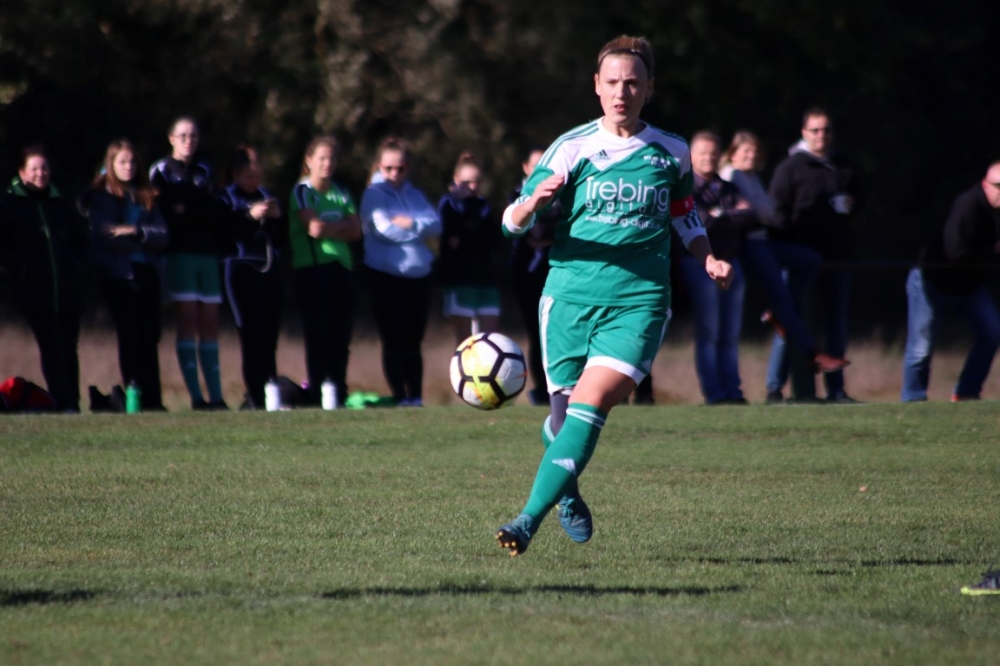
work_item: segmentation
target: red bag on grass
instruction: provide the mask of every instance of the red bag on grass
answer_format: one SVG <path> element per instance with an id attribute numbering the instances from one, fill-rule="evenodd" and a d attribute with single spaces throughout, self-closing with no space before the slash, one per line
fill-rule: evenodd
<path id="1" fill-rule="evenodd" d="M 34 412 L 53 411 L 57 407 L 54 398 L 45 390 L 36 384 L 18 376 L 12 376 L 0 383 L 0 411 L 17 412 Z"/>

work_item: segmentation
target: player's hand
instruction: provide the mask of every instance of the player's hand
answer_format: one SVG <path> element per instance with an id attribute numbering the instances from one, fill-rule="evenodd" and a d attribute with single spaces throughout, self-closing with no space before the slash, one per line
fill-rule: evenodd
<path id="1" fill-rule="evenodd" d="M 528 202 L 531 211 L 535 213 L 544 208 L 557 194 L 565 182 L 565 177 L 560 174 L 553 174 L 541 182 L 535 189 Z"/>
<path id="2" fill-rule="evenodd" d="M 250 205 L 249 212 L 250 217 L 259 222 L 268 214 L 269 208 L 269 203 L 266 201 L 260 201 Z"/>
<path id="3" fill-rule="evenodd" d="M 391 223 L 401 229 L 408 230 L 412 228 L 414 224 L 413 218 L 408 216 L 402 215 L 398 215 L 391 218 Z"/>
<path id="4" fill-rule="evenodd" d="M 112 237 L 119 237 L 135 235 L 136 233 L 136 227 L 129 225 L 116 225 L 111 227 L 107 231 L 108 235 Z"/>
<path id="5" fill-rule="evenodd" d="M 728 289 L 733 279 L 733 270 L 731 264 L 723 260 L 716 259 L 711 254 L 706 258 L 705 267 L 706 273 L 720 288 L 724 290 Z"/>

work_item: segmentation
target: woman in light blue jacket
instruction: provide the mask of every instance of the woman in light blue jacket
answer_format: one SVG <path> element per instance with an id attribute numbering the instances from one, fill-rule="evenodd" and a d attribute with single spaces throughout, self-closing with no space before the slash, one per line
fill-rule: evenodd
<path id="1" fill-rule="evenodd" d="M 398 406 L 422 406 L 423 363 L 421 349 L 429 311 L 433 255 L 426 242 L 441 235 L 441 223 L 436 210 L 423 193 L 408 182 L 409 150 L 400 139 L 388 138 L 381 144 L 376 157 L 377 176 L 364 193 L 361 202 L 361 218 L 364 237 L 364 263 L 368 270 L 369 287 L 373 302 L 373 310 L 382 344 L 383 372 Z"/>

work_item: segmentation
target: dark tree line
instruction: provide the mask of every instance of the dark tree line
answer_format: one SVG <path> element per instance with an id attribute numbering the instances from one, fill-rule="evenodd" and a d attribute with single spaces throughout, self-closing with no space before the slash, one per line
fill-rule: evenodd
<path id="1" fill-rule="evenodd" d="M 166 152 L 166 125 L 181 112 L 201 119 L 205 152 L 221 170 L 229 147 L 246 140 L 261 146 L 275 190 L 286 191 L 297 176 L 303 147 L 314 133 L 335 133 L 344 145 L 342 179 L 358 194 L 367 176 L 375 144 L 389 132 L 411 139 L 418 159 L 417 182 L 433 194 L 442 191 L 457 153 L 471 148 L 490 166 L 492 194 L 499 204 L 517 180 L 521 152 L 599 114 L 591 80 L 594 54 L 607 39 L 621 33 L 644 34 L 653 41 L 657 57 L 656 94 L 646 113 L 652 123 L 686 136 L 706 127 L 726 136 L 740 127 L 757 131 L 769 149 L 771 168 L 797 138 L 802 109 L 817 104 L 827 107 L 835 120 L 839 145 L 857 158 L 868 193 L 858 259 L 903 261 L 914 258 L 924 229 L 944 213 L 955 194 L 979 177 L 989 160 L 1000 158 L 1000 134 L 996 129 L 1000 93 L 991 46 L 1000 12 L 996 3 L 956 0 L 950 3 L 911 3 L 900 0 L 801 0 L 635 0 L 624 7 L 599 2 L 498 0 L 116 0 L 39 0 L 0 5 L 0 176 L 9 177 L 18 148 L 37 140 L 51 148 L 57 184 L 73 192 L 91 177 L 109 139 L 123 136 L 134 138 L 148 161 Z M 858 301 L 861 318 L 902 311 L 902 271 L 878 271 Z"/>

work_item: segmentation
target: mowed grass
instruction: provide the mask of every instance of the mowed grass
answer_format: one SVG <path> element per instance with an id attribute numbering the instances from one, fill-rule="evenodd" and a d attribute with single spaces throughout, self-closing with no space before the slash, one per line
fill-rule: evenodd
<path id="1" fill-rule="evenodd" d="M 0 663 L 9 664 L 404 664 L 834 664 L 997 663 L 1000 598 L 967 598 L 957 592 L 999 555 L 1000 410 L 995 402 L 955 404 L 749 407 L 624 407 L 615 410 L 581 486 L 595 513 L 596 536 L 585 546 L 568 541 L 551 515 L 525 555 L 512 559 L 494 545 L 493 532 L 523 505 L 541 452 L 538 431 L 545 411 L 523 406 L 486 414 L 462 407 L 325 412 L 0 417 Z"/>

